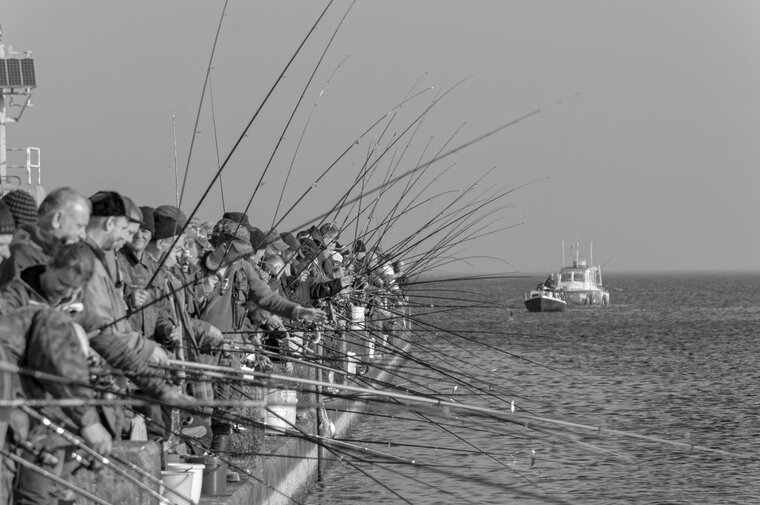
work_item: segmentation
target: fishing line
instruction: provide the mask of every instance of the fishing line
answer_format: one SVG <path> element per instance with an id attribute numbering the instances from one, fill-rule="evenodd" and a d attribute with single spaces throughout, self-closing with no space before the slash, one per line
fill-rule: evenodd
<path id="1" fill-rule="evenodd" d="M 348 55 L 342 60 L 329 76 L 324 85 L 311 109 L 303 128 L 292 157 L 280 195 L 273 217 L 271 228 L 275 228 L 275 223 L 284 195 L 295 161 L 304 137 L 313 115 L 318 105 L 321 98 L 334 76 L 351 55 Z"/>
<path id="2" fill-rule="evenodd" d="M 191 158 L 197 133 L 199 120 L 206 91 L 206 86 L 209 82 L 212 65 L 222 25 L 223 20 L 225 16 L 228 3 L 228 0 L 225 1 L 219 21 L 207 67 L 201 94 L 190 143 L 185 171 L 183 179 L 182 189 L 178 199 L 177 207 L 181 208 L 187 180 Z"/>
<path id="3" fill-rule="evenodd" d="M 304 97 L 316 74 L 323 60 L 342 25 L 357 0 L 354 0 L 349 6 L 331 36 L 318 60 L 301 93 L 276 143 L 265 166 L 243 211 L 243 215 L 247 213 L 264 179 L 292 121 L 302 102 Z M 237 228 L 241 227 L 243 222 L 237 222 Z"/>
<path id="4" fill-rule="evenodd" d="M 230 151 L 226 157 L 190 214 L 188 215 L 186 223 L 174 238 L 169 250 L 173 250 L 190 222 L 193 218 L 219 177 L 234 153 L 247 135 L 247 133 L 279 83 L 283 78 L 286 72 L 309 38 L 316 28 L 318 24 L 324 16 L 334 0 L 330 0 L 297 48 L 283 69 L 249 121 L 233 145 Z M 153 275 L 147 284 L 148 287 L 152 286 L 156 276 L 166 260 L 167 255 L 164 255 L 159 262 Z M 204 80 L 204 96 L 206 82 Z"/>
<path id="5" fill-rule="evenodd" d="M 221 167 L 217 129 L 215 118 L 215 111 L 213 95 L 213 89 L 211 77 L 209 74 L 209 99 L 211 108 L 213 132 L 214 136 L 215 152 L 217 164 L 217 170 Z M 221 196 L 222 208 L 223 212 L 226 212 L 226 207 L 224 194 L 223 181 L 221 174 L 219 175 L 219 184 Z"/>
<path id="6" fill-rule="evenodd" d="M 563 103 L 564 99 L 560 99 L 550 104 L 538 108 L 470 140 L 428 161 L 401 174 L 388 182 L 393 183 L 399 180 L 406 178 L 438 161 L 454 154 L 474 144 L 494 135 L 499 132 L 518 124 L 540 113 L 549 108 Z M 327 212 L 317 216 L 295 228 L 296 229 L 301 229 L 330 215 L 335 210 L 332 209 Z M 383 185 L 367 191 L 362 194 L 364 195 L 373 194 L 383 189 Z M 345 204 L 351 204 L 359 198 L 355 198 L 344 203 Z"/>

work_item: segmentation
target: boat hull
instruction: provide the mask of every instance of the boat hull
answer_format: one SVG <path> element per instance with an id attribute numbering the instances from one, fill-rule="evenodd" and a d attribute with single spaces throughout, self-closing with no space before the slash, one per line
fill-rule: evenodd
<path id="1" fill-rule="evenodd" d="M 565 299 L 568 303 L 578 305 L 609 305 L 609 292 L 602 290 L 565 290 Z"/>
<path id="2" fill-rule="evenodd" d="M 525 299 L 524 303 L 528 311 L 533 312 L 560 312 L 565 310 L 567 303 L 563 300 L 552 297 L 541 295 Z"/>

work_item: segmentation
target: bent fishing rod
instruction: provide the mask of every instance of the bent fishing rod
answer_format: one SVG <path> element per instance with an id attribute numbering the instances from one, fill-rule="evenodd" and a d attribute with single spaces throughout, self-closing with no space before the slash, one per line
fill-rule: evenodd
<path id="1" fill-rule="evenodd" d="M 195 216 L 201 205 L 213 187 L 230 160 L 240 145 L 263 108 L 285 75 L 290 66 L 313 33 L 320 22 L 332 4 L 334 0 L 330 0 L 296 49 L 252 116 L 235 142 L 219 168 L 199 199 L 192 211 L 188 216 L 185 224 L 175 237 L 169 250 L 174 249 L 190 222 Z M 147 284 L 148 287 L 152 286 L 161 267 L 166 260 L 166 255 L 160 261 L 156 270 Z"/>

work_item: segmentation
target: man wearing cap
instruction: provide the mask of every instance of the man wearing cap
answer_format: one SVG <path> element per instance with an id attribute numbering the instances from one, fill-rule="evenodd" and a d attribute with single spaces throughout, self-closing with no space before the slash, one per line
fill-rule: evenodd
<path id="1" fill-rule="evenodd" d="M 296 320 L 301 319 L 313 322 L 324 322 L 328 319 L 323 311 L 304 307 L 289 301 L 270 289 L 255 272 L 250 262 L 245 259 L 253 253 L 249 231 L 243 223 L 224 218 L 215 225 L 212 236 L 215 249 L 206 259 L 206 269 L 217 272 L 222 280 L 208 296 L 202 317 L 225 333 L 239 334 L 239 332 L 253 330 L 247 316 L 250 309 L 254 305 L 281 317 Z M 227 422 L 215 420 L 212 426 L 214 437 L 212 450 L 224 451 L 228 447 L 232 426 Z M 214 392 L 217 399 L 228 399 L 232 395 L 229 384 L 215 384 Z M 254 345 L 260 347 L 261 342 L 254 341 Z"/>
<path id="2" fill-rule="evenodd" d="M 154 282 L 166 304 L 167 310 L 161 310 L 157 317 L 154 334 L 155 339 L 181 360 L 204 362 L 199 354 L 211 352 L 222 345 L 223 335 L 216 327 L 191 315 L 190 308 L 196 306 L 194 285 L 183 272 L 180 263 L 184 253 L 184 243 L 187 238 L 183 232 L 187 223 L 186 215 L 178 208 L 170 205 L 161 205 L 153 211 L 154 232 L 146 252 L 160 268 Z M 194 397 L 204 401 L 213 399 L 210 384 L 193 380 L 188 386 Z M 164 419 L 164 428 L 169 428 L 170 411 L 162 409 L 162 416 L 153 414 L 154 419 Z"/>
<path id="3" fill-rule="evenodd" d="M 161 291 L 155 287 L 147 287 L 157 269 L 158 265 L 152 257 L 145 252 L 154 232 L 153 207 L 140 207 L 142 215 L 142 222 L 130 242 L 116 252 L 116 259 L 119 271 L 123 276 L 124 298 L 128 308 L 129 318 L 132 327 L 142 333 L 145 337 L 152 338 L 155 330 L 157 318 L 162 306 L 161 302 L 155 302 L 160 296 Z M 146 304 L 148 309 L 140 309 Z"/>
<path id="4" fill-rule="evenodd" d="M 47 263 L 61 244 L 77 242 L 85 237 L 85 231 L 90 215 L 90 205 L 88 200 L 70 187 L 61 187 L 49 193 L 40 205 L 37 220 L 34 224 L 22 225 L 16 232 L 10 247 L 11 255 L 0 269 L 0 287 L 19 275 L 22 270 L 34 265 Z"/>
<path id="5" fill-rule="evenodd" d="M 163 364 L 168 362 L 168 357 L 163 349 L 134 330 L 127 317 L 127 309 L 122 292 L 123 280 L 114 262 L 109 257 L 113 250 L 128 242 L 141 224 L 142 211 L 130 200 L 113 191 L 101 191 L 91 197 L 92 215 L 88 225 L 86 243 L 92 250 L 96 258 L 94 273 L 84 290 L 84 311 L 79 322 L 89 334 L 91 347 L 112 366 L 126 371 L 132 379 L 146 394 L 168 400 L 178 397 L 163 380 L 153 377 L 149 363 Z M 111 426 L 116 437 L 120 435 L 118 426 Z"/>

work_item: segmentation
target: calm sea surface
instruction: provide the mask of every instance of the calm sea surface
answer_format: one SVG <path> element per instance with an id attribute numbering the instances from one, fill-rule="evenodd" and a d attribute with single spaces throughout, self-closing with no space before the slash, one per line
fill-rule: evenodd
<path id="1" fill-rule="evenodd" d="M 414 357 L 443 370 L 443 374 L 409 361 L 396 380 L 415 392 L 428 393 L 434 390 L 462 403 L 503 409 L 507 413 L 513 400 L 517 410 L 562 421 L 603 428 L 601 432 L 544 423 L 527 426 L 467 415 L 429 415 L 426 421 L 412 413 L 396 413 L 396 417 L 367 416 L 351 436 L 359 445 L 399 457 L 399 462 L 385 465 L 378 457 L 362 456 L 367 462 L 357 464 L 367 475 L 345 463 L 336 463 L 304 503 L 315 504 L 456 503 L 697 504 L 760 503 L 760 369 L 758 361 L 760 310 L 760 274 L 706 274 L 606 275 L 605 282 L 612 294 L 610 307 L 573 307 L 562 313 L 528 313 L 521 304 L 521 294 L 540 279 L 462 281 L 420 287 L 436 306 L 423 319 L 456 335 L 416 325 Z M 724 455 L 649 440 L 653 437 L 711 448 L 734 454 Z M 605 433 L 604 428 L 648 437 L 640 438 Z M 461 310 L 443 309 L 448 305 L 473 305 Z M 511 322 L 508 310 L 485 304 L 511 305 Z"/>

